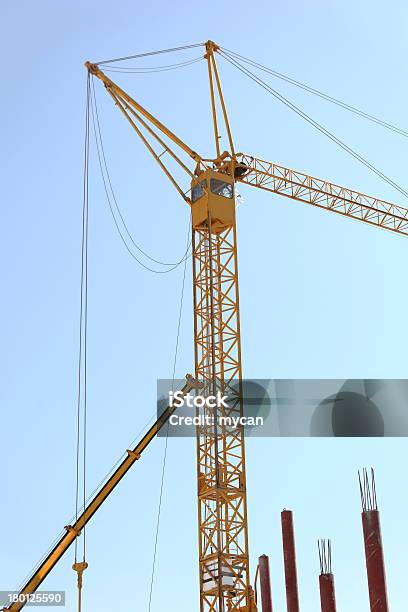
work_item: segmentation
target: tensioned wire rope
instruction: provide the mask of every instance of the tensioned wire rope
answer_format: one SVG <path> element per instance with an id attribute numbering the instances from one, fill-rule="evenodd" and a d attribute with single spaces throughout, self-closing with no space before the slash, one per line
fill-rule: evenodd
<path id="1" fill-rule="evenodd" d="M 375 174 L 403 195 L 408 198 L 408 191 L 401 186 L 380 170 L 364 157 L 353 149 L 321 124 L 315 120 L 275 89 L 272 87 L 230 55 L 221 50 L 219 52 L 224 59 L 253 81 L 259 85 L 278 100 L 293 111 L 307 122 L 349 154 Z"/>
<path id="2" fill-rule="evenodd" d="M 124 61 L 132 59 L 136 59 L 163 54 L 187 50 L 199 47 L 204 47 L 206 43 L 195 43 L 193 44 L 187 45 L 148 52 L 130 55 L 117 58 L 113 58 L 108 60 L 101 60 L 95 64 L 100 66 L 108 64 L 115 63 L 119 61 Z"/>
<path id="3" fill-rule="evenodd" d="M 170 64 L 161 66 L 149 67 L 138 67 L 138 68 L 122 66 L 116 66 L 111 68 L 107 68 L 103 67 L 105 72 L 114 72 L 127 74 L 128 73 L 138 73 L 142 74 L 169 71 L 190 66 L 201 61 L 204 61 L 204 57 L 202 56 L 193 59 L 175 64 Z"/>
<path id="4" fill-rule="evenodd" d="M 238 60 L 250 65 L 279 79 L 295 86 L 314 95 L 332 103 L 344 109 L 403 136 L 408 138 L 408 131 L 405 130 L 393 124 L 341 100 L 309 85 L 285 74 L 277 71 L 258 62 L 224 47 L 219 47 L 225 54 L 233 57 Z"/>
<path id="5" fill-rule="evenodd" d="M 189 252 L 191 243 L 189 243 L 181 259 L 174 263 L 169 263 L 161 261 L 151 256 L 137 244 L 128 228 L 116 198 L 107 164 L 100 123 L 94 84 L 92 79 L 92 90 L 91 105 L 92 121 L 100 170 L 107 202 L 117 231 L 126 249 L 131 257 L 136 260 L 138 264 L 150 272 L 157 274 L 166 274 L 174 270 L 187 259 L 192 255 Z M 137 257 L 129 245 L 123 233 L 125 232 L 134 247 L 148 259 L 153 262 L 164 266 L 168 266 L 168 270 L 156 270 L 148 266 Z M 114 211 L 114 206 L 119 216 L 124 230 L 123 232 Z M 113 201 L 112 205 L 111 197 Z"/>
<path id="6" fill-rule="evenodd" d="M 79 338 L 78 371 L 77 408 L 76 473 L 75 510 L 75 522 L 78 518 L 80 489 L 80 465 L 82 453 L 83 509 L 85 509 L 86 499 L 86 452 L 87 430 L 87 339 L 88 317 L 88 249 L 89 227 L 89 152 L 90 130 L 90 76 L 88 72 L 86 84 L 86 106 L 85 129 L 83 187 L 81 258 L 80 295 Z M 82 554 L 84 562 L 86 555 L 86 529 L 85 524 L 82 533 L 83 548 Z M 75 538 L 74 553 L 75 563 L 77 563 L 78 551 L 78 537 Z M 81 447 L 81 434 L 82 436 L 82 450 Z M 82 413 L 82 424 L 81 421 L 81 411 Z"/>
<path id="7" fill-rule="evenodd" d="M 107 202 L 117 231 L 126 249 L 133 259 L 135 259 L 140 266 L 149 271 L 156 274 L 165 274 L 173 271 L 182 263 L 191 256 L 189 253 L 191 242 L 188 245 L 181 259 L 174 263 L 163 262 L 151 256 L 137 244 L 128 228 L 114 192 L 107 164 L 103 142 L 93 79 L 92 81 L 91 112 L 98 159 L 102 179 Z M 152 262 L 169 267 L 165 270 L 156 270 L 147 265 L 139 259 L 132 250 L 124 236 L 124 231 L 134 247 L 147 258 Z M 123 232 L 114 211 L 114 206 L 119 216 L 124 230 Z M 190 232 L 190 223 L 188 232 Z M 111 196 L 113 201 L 112 205 Z"/>
<path id="8" fill-rule="evenodd" d="M 275 77 L 292 84 L 306 91 L 333 103 L 345 109 L 408 138 L 408 131 L 356 107 L 307 84 L 276 70 L 273 69 L 245 56 L 225 47 L 220 46 L 219 49 L 225 53 L 233 56 L 237 59 L 242 61 L 270 74 Z M 188 45 L 149 52 L 130 55 L 97 62 L 97 65 L 106 66 L 108 65 L 110 70 L 116 69 L 120 70 L 122 68 L 117 66 L 111 68 L 110 64 L 131 59 L 137 59 L 201 47 L 205 47 L 205 43 L 196 43 Z M 170 68 L 172 65 L 147 68 L 146 70 L 157 70 Z M 143 68 L 129 68 L 123 67 L 124 70 L 128 70 L 143 71 Z M 186 63 L 182 62 L 178 65 L 187 65 L 190 61 L 199 61 L 198 57 L 197 60 L 188 60 Z"/>
<path id="9" fill-rule="evenodd" d="M 160 486 L 159 498 L 157 515 L 152 564 L 149 594 L 148 605 L 148 611 L 151 611 L 152 598 L 155 573 L 160 525 L 164 487 L 166 467 L 168 453 L 169 427 L 169 422 L 168 420 L 166 426 L 165 441 Z M 177 361 L 179 347 L 180 331 L 182 313 L 184 297 L 187 259 L 185 259 L 184 263 L 182 281 L 181 295 L 178 316 L 177 329 L 174 355 L 172 373 L 172 391 L 174 391 L 174 386 Z M 192 220 L 190 215 L 190 227 L 192 227 Z M 188 237 L 188 243 L 190 240 L 190 231 Z"/>

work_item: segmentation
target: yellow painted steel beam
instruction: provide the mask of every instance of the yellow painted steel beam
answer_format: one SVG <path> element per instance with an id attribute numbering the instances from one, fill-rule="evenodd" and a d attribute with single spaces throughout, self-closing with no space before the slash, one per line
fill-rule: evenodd
<path id="1" fill-rule="evenodd" d="M 195 377 L 204 383 L 203 394 L 215 394 L 219 391 L 229 396 L 228 408 L 203 409 L 205 416 L 215 417 L 214 422 L 197 429 L 198 528 L 199 550 L 200 612 L 226 612 L 255 610 L 250 582 L 244 432 L 240 425 L 235 429 L 221 425 L 217 417 L 241 417 L 243 413 L 241 380 L 242 378 L 237 253 L 235 211 L 234 178 L 214 169 L 203 172 L 195 182 L 209 187 L 192 204 L 192 240 L 194 305 Z"/>
<path id="2" fill-rule="evenodd" d="M 87 61 L 84 65 L 90 73 L 102 81 L 107 90 L 111 90 L 122 98 L 132 107 L 142 115 L 158 129 L 177 145 L 195 161 L 199 163 L 201 159 L 200 155 L 193 150 L 147 110 L 104 74 L 97 65 Z"/>
<path id="3" fill-rule="evenodd" d="M 82 530 L 129 470 L 141 456 L 144 451 L 177 408 L 169 406 L 156 421 L 133 449 L 127 451 L 127 456 L 120 464 L 73 524 L 65 527 L 65 533 L 19 592 L 19 595 L 29 595 L 35 592 L 43 581 L 75 540 L 80 535 Z M 187 375 L 185 384 L 181 391 L 184 396 L 199 385 L 191 375 Z M 25 606 L 26 600 L 22 600 L 2 609 L 5 612 L 18 612 Z"/>
<path id="4" fill-rule="evenodd" d="M 237 154 L 237 161 L 245 165 L 248 170 L 237 181 L 251 185 L 283 196 L 298 201 L 373 225 L 403 235 L 408 235 L 408 208 L 338 185 L 274 163 L 266 161 L 244 154 Z"/>

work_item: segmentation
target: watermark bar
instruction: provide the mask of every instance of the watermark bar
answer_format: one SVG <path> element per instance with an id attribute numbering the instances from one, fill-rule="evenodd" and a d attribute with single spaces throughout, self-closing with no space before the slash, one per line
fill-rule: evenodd
<path id="1" fill-rule="evenodd" d="M 206 381 L 204 388 L 199 388 L 183 396 L 178 390 L 183 387 L 184 381 L 159 379 L 157 385 L 157 413 L 159 417 L 169 405 L 176 408 L 166 426 L 161 429 L 159 437 L 195 437 L 198 432 L 207 436 L 223 436 L 242 429 L 246 437 L 408 437 L 408 380 L 404 379 L 245 379 L 224 384 L 222 380 Z"/>
<path id="2" fill-rule="evenodd" d="M 21 603 L 28 606 L 65 606 L 65 591 L 38 591 L 31 593 L 24 594 L 17 591 L 0 591 L 0 608 L 6 608 L 15 603 Z"/>

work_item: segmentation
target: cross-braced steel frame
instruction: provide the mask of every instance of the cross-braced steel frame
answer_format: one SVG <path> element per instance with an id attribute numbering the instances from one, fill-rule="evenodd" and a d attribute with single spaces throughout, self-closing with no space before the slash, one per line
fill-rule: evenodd
<path id="1" fill-rule="evenodd" d="M 211 218 L 201 228 L 193 227 L 194 325 L 195 329 L 195 374 L 205 385 L 204 392 L 214 394 L 218 391 L 229 395 L 228 408 L 204 409 L 206 415 L 215 419 L 197 430 L 198 514 L 201 612 L 222 612 L 249 608 L 250 599 L 245 468 L 244 433 L 242 427 L 233 428 L 219 423 L 219 416 L 241 416 L 243 412 L 241 394 L 241 357 L 236 232 L 235 224 L 224 228 L 220 233 L 212 233 Z"/>

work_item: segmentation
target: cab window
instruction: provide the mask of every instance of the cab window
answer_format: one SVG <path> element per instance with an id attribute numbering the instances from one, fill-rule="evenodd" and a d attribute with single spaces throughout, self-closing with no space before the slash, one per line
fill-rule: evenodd
<path id="1" fill-rule="evenodd" d="M 213 194 L 230 199 L 233 198 L 233 185 L 229 183 L 216 179 L 211 179 L 210 183 L 211 191 Z"/>
<path id="2" fill-rule="evenodd" d="M 193 204 L 195 202 L 203 196 L 207 187 L 207 181 L 206 179 L 196 184 L 192 189 L 192 200 Z"/>

